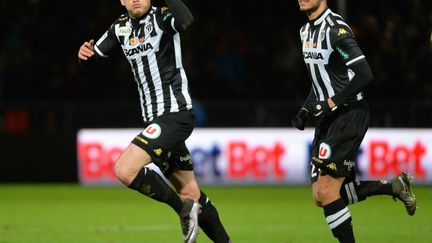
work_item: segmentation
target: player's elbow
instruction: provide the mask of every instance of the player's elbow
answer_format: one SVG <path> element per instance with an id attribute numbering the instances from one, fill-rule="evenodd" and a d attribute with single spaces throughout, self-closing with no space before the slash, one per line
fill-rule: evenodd
<path id="1" fill-rule="evenodd" d="M 181 32 L 185 31 L 190 28 L 190 27 L 192 24 L 194 20 L 194 18 L 191 14 L 190 16 L 187 17 L 189 18 L 185 18 L 180 24 L 179 23 L 178 30 Z"/>
<path id="2" fill-rule="evenodd" d="M 374 78 L 374 76 L 372 71 L 369 66 L 368 64 L 366 71 L 365 69 L 364 77 L 365 83 L 368 84 L 372 82 Z"/>

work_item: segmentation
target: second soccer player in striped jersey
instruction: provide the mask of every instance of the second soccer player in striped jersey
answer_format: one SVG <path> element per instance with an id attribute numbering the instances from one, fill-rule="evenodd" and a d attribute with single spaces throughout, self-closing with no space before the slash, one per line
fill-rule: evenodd
<path id="1" fill-rule="evenodd" d="M 327 0 L 298 0 L 300 11 L 306 14 L 308 21 L 300 30 L 300 36 L 304 59 L 312 85 L 310 93 L 303 106 L 292 121 L 296 128 L 303 130 L 308 119 L 315 119 L 315 135 L 313 143 L 311 166 L 311 178 L 313 199 L 317 205 L 323 208 L 326 221 L 334 235 L 340 242 L 347 243 L 355 242 L 351 221 L 351 216 L 347 205 L 361 201 L 372 195 L 390 195 L 402 201 L 409 215 L 414 215 L 416 208 L 416 200 L 411 191 L 411 176 L 403 172 L 391 181 L 384 180 L 378 181 L 361 181 L 355 180 L 355 161 L 358 150 L 369 125 L 369 110 L 363 93 L 364 89 L 373 78 L 373 74 L 364 56 L 355 39 L 352 31 L 340 16 L 331 11 L 327 6 Z"/>

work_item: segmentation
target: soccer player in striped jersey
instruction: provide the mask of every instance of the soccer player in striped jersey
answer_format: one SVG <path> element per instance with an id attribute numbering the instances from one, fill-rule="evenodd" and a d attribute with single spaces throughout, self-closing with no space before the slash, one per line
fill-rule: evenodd
<path id="1" fill-rule="evenodd" d="M 119 0 L 128 12 L 120 16 L 102 36 L 98 41 L 90 40 L 81 46 L 78 53 L 79 60 L 82 65 L 108 56 L 111 50 L 120 45 L 133 71 L 134 79 L 137 84 L 145 130 L 137 135 L 116 161 L 115 172 L 120 181 L 130 188 L 156 200 L 168 204 L 180 216 L 184 242 L 195 242 L 198 234 L 198 224 L 211 240 L 222 243 L 231 241 L 221 222 L 217 210 L 207 196 L 201 191 L 195 179 L 191 157 L 185 142 L 192 132 L 194 127 L 194 116 L 192 102 L 189 92 L 187 76 L 183 67 L 179 32 L 186 31 L 193 21 L 193 17 L 187 6 L 180 0 L 165 0 L 167 7 L 155 7 L 151 4 L 151 0 Z M 169 186 L 158 173 L 146 167 L 151 162 L 158 166 L 173 187 Z"/>
<path id="2" fill-rule="evenodd" d="M 298 0 L 300 11 L 305 13 L 309 20 L 300 30 L 300 35 L 304 59 L 312 84 L 310 93 L 303 106 L 292 121 L 296 128 L 303 130 L 308 119 L 315 120 L 315 134 L 313 142 L 311 169 L 311 178 L 313 199 L 318 206 L 323 207 L 325 218 L 334 236 L 341 242 L 346 243 L 355 242 L 351 221 L 351 216 L 347 205 L 353 203 L 364 200 L 369 196 L 378 195 L 390 195 L 401 200 L 404 204 L 409 215 L 414 215 L 416 208 L 416 200 L 410 189 L 411 177 L 404 171 L 391 181 L 361 181 L 355 180 L 355 159 L 360 145 L 369 125 L 369 110 L 363 94 L 363 90 L 373 78 L 372 72 L 349 27 L 340 16 L 331 11 L 327 5 L 327 0 Z"/>

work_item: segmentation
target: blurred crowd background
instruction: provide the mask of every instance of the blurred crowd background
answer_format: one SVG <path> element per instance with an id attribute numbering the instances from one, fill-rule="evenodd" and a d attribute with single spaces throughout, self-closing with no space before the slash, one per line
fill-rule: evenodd
<path id="1" fill-rule="evenodd" d="M 128 64 L 119 49 L 112 53 L 112 57 L 91 70 L 83 70 L 77 63 L 77 52 L 82 43 L 90 39 L 98 39 L 118 16 L 125 11 L 117 0 L 85 0 L 65 1 L 43 0 L 1 1 L 2 30 L 0 36 L 0 130 L 8 132 L 49 131 L 73 131 L 85 127 L 141 127 L 141 122 L 137 91 Z M 212 127 L 290 127 L 290 121 L 309 92 L 310 84 L 302 58 L 299 40 L 299 29 L 306 21 L 306 16 L 298 11 L 298 1 L 275 1 L 183 0 L 193 12 L 195 19 L 193 26 L 182 35 L 183 57 L 197 114 L 197 126 Z M 372 127 L 430 127 L 432 120 L 432 79 L 430 74 L 432 67 L 432 5 L 430 0 L 407 0 L 359 1 L 329 0 L 329 5 L 332 10 L 343 15 L 354 31 L 359 43 L 375 74 L 375 79 L 366 92 L 372 111 Z M 154 5 L 160 5 L 164 2 L 155 0 Z"/>

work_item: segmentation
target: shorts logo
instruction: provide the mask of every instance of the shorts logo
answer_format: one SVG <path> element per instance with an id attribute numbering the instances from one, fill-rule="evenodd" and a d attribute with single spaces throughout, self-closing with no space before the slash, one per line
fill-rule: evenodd
<path id="1" fill-rule="evenodd" d="M 331 151 L 331 147 L 327 144 L 323 142 L 323 143 L 320 144 L 319 151 L 319 158 L 322 159 L 326 159 L 330 158 L 332 152 Z"/>
<path id="2" fill-rule="evenodd" d="M 161 155 L 163 152 L 161 148 L 157 148 L 159 149 L 155 149 L 154 151 L 157 156 L 161 156 Z"/>
<path id="3" fill-rule="evenodd" d="M 159 137 L 161 133 L 161 128 L 158 124 L 154 123 L 152 124 L 151 124 L 141 133 L 146 137 L 151 139 L 155 139 Z"/>
<path id="4" fill-rule="evenodd" d="M 328 168 L 334 171 L 337 171 L 337 167 L 335 163 L 331 163 L 327 165 Z"/>
<path id="5" fill-rule="evenodd" d="M 183 162 L 187 161 L 189 164 L 193 164 L 192 163 L 191 155 L 189 154 L 184 157 L 180 157 L 180 161 Z"/>

